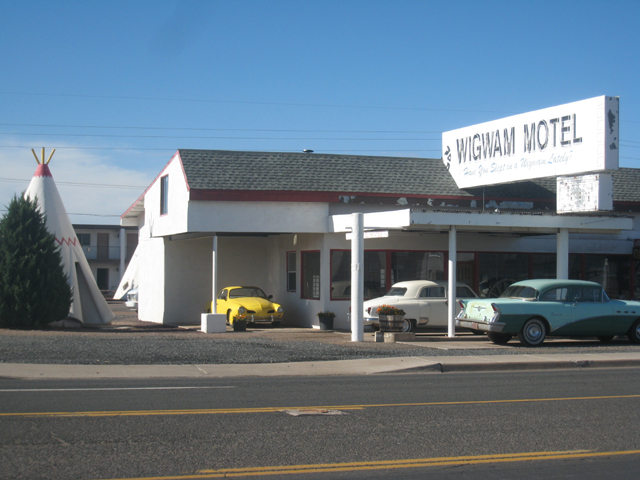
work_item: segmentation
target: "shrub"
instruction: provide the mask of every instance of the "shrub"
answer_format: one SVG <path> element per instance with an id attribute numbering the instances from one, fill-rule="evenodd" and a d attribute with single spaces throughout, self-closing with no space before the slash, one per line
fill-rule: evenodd
<path id="1" fill-rule="evenodd" d="M 72 291 L 61 263 L 61 255 L 54 236 L 47 230 L 43 214 L 37 209 L 37 201 L 15 196 L 7 207 L 7 212 L 0 222 L 0 326 L 26 328 L 41 327 L 55 321 L 67 318 L 72 300 Z"/>

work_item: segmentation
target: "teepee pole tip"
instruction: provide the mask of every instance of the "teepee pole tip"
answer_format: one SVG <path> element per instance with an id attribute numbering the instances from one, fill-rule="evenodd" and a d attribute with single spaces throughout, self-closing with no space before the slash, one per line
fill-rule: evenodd
<path id="1" fill-rule="evenodd" d="M 49 164 L 50 161 L 52 157 L 55 152 L 55 147 L 51 152 L 46 163 L 44 164 Z M 43 161 L 44 159 L 44 154 L 43 156 Z"/>
<path id="2" fill-rule="evenodd" d="M 31 150 L 38 164 L 40 164 L 40 160 L 36 154 L 33 148 Z"/>

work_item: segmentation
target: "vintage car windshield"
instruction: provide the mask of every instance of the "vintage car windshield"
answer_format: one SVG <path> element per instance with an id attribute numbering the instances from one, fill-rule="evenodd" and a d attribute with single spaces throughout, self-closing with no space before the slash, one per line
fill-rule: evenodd
<path id="1" fill-rule="evenodd" d="M 387 292 L 386 296 L 404 296 L 407 290 L 407 288 L 399 287 L 393 287 Z"/>
<path id="2" fill-rule="evenodd" d="M 230 290 L 229 294 L 229 298 L 252 297 L 257 297 L 267 299 L 266 295 L 260 288 L 250 287 L 239 288 Z"/>
<path id="3" fill-rule="evenodd" d="M 529 300 L 538 298 L 539 292 L 535 289 L 531 287 L 523 285 L 512 285 L 505 290 L 500 296 L 500 298 L 508 298 L 525 299 Z"/>

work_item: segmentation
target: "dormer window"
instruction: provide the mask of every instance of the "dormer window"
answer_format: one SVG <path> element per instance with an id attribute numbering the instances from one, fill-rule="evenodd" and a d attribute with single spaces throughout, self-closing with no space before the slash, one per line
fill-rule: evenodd
<path id="1" fill-rule="evenodd" d="M 168 212 L 168 175 L 161 177 L 160 188 L 161 186 L 160 199 L 160 214 L 165 216 Z"/>

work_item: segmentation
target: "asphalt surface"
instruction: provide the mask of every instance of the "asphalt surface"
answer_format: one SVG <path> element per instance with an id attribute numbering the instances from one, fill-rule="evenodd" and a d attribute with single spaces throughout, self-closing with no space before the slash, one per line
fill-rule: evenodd
<path id="1" fill-rule="evenodd" d="M 299 378 L 154 379 L 21 381 L 0 379 L 0 479 L 68 479 L 179 478 L 232 477 L 295 479 L 446 478 L 457 479 L 610 479 L 636 478 L 640 456 L 640 417 L 634 414 L 640 393 L 640 368 L 555 371 L 510 372 L 440 375 L 388 375 Z"/>
<path id="2" fill-rule="evenodd" d="M 20 330 L 0 329 L 0 376 L 9 377 L 61 378 L 65 376 L 180 376 L 203 375 L 224 376 L 234 371 L 236 375 L 291 375 L 384 373 L 391 371 L 415 370 L 451 371 L 456 370 L 526 368 L 560 368 L 596 366 L 640 366 L 640 346 L 630 344 L 626 338 L 620 337 L 606 345 L 596 340 L 548 339 L 541 347 L 524 347 L 516 339 L 505 346 L 495 345 L 484 336 L 463 333 L 452 339 L 441 333 L 418 332 L 413 342 L 376 343 L 372 332 L 365 333 L 365 342 L 352 342 L 350 332 L 327 331 L 305 328 L 259 326 L 243 332 L 233 332 L 229 327 L 226 333 L 208 334 L 199 331 L 199 326 L 174 327 L 138 321 L 136 313 L 116 301 L 110 305 L 117 317 L 110 325 L 72 329 Z M 82 368 L 101 365 L 101 370 Z M 130 366 L 124 370 L 118 366 Z"/>

